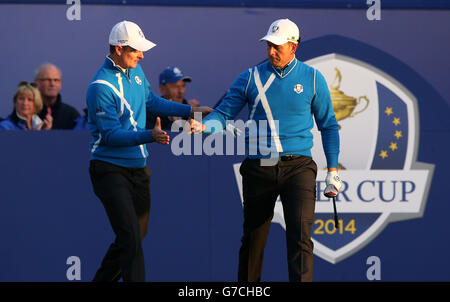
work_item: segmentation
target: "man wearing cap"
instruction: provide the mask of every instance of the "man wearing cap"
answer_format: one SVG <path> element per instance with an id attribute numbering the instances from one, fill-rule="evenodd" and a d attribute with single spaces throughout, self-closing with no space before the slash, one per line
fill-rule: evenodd
<path id="1" fill-rule="evenodd" d="M 109 36 L 110 52 L 103 64 L 94 76 L 87 90 L 88 127 L 93 139 L 90 145 L 91 153 L 89 172 L 95 193 L 102 202 L 116 237 L 115 241 L 110 246 L 93 281 L 117 281 L 122 277 L 124 281 L 145 281 L 145 266 L 141 242 L 147 231 L 150 206 L 150 171 L 146 164 L 148 154 L 145 144 L 153 142 L 169 145 L 169 135 L 161 130 L 159 119 L 153 130 L 145 130 L 146 108 L 162 116 L 172 115 L 188 118 L 195 112 L 207 113 L 212 110 L 208 107 L 194 107 L 169 101 L 155 95 L 150 90 L 150 85 L 138 61 L 144 58 L 143 52 L 157 45 L 147 40 L 137 24 L 127 21 L 122 21 L 113 27 Z"/>
<path id="2" fill-rule="evenodd" d="M 260 281 L 261 275 L 264 249 L 277 197 L 281 198 L 286 229 L 287 257 L 289 281 L 312 281 L 313 273 L 313 244 L 311 234 L 316 198 L 316 183 L 317 165 L 311 157 L 313 116 L 321 133 L 324 151 L 327 159 L 328 173 L 326 181 L 334 190 L 335 194 L 339 191 L 341 183 L 337 174 L 339 147 L 338 125 L 336 121 L 326 81 L 319 71 L 299 61 L 295 56 L 300 38 L 298 26 L 288 19 L 280 19 L 272 23 L 266 35 L 259 41 L 266 41 L 268 60 L 240 74 L 231 86 L 227 94 L 217 108 L 203 120 L 204 124 L 197 127 L 195 132 L 204 131 L 208 133 L 222 130 L 226 125 L 226 120 L 232 120 L 245 105 L 249 109 L 249 121 L 256 125 L 258 136 L 247 131 L 246 138 L 247 158 L 241 163 L 240 172 L 242 176 L 244 217 L 242 242 L 239 254 L 238 281 Z"/>
<path id="3" fill-rule="evenodd" d="M 182 71 L 177 67 L 171 67 L 169 66 L 160 73 L 159 78 L 161 96 L 166 99 L 182 104 L 188 104 L 194 106 L 199 106 L 200 104 L 198 100 L 194 99 L 189 100 L 189 101 L 185 99 L 186 89 L 186 82 L 191 82 L 192 78 L 184 75 Z M 169 116 L 167 117 L 161 117 L 161 128 L 165 130 L 170 130 L 173 122 L 181 117 L 173 116 Z M 158 116 L 148 111 L 147 116 L 146 128 L 151 129 L 155 126 L 156 120 Z"/>

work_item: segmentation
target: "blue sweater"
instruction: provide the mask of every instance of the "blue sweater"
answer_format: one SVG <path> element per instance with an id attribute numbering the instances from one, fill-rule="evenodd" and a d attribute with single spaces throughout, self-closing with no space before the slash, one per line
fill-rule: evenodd
<path id="1" fill-rule="evenodd" d="M 166 100 L 150 92 L 150 85 L 140 65 L 133 69 L 129 69 L 127 74 L 114 63 L 108 56 L 102 66 L 94 76 L 87 90 L 88 127 L 93 139 L 90 145 L 91 151 L 91 159 L 96 159 L 112 163 L 119 166 L 136 168 L 145 166 L 148 153 L 145 144 L 152 142 L 152 130 L 145 130 L 146 114 L 146 107 L 154 114 L 186 117 L 190 117 L 191 106 L 180 104 Z"/>
<path id="2" fill-rule="evenodd" d="M 300 155 L 311 156 L 311 149 L 313 145 L 313 137 L 311 130 L 314 124 L 313 115 L 321 134 L 328 167 L 338 167 L 339 141 L 338 125 L 333 111 L 331 99 L 326 81 L 320 72 L 294 58 L 284 70 L 276 68 L 266 61 L 240 74 L 230 87 L 227 94 L 214 112 L 208 115 L 203 121 L 206 126 L 206 134 L 224 129 L 227 120 L 233 120 L 246 104 L 248 107 L 249 115 L 246 128 L 246 150 L 248 158 L 266 158 L 274 155 Z"/>

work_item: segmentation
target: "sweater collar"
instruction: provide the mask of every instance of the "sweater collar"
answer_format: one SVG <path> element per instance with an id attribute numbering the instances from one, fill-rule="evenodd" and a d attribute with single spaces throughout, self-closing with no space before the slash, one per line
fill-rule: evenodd
<path id="1" fill-rule="evenodd" d="M 282 78 L 283 78 L 289 74 L 296 65 L 297 64 L 297 60 L 295 56 L 294 57 L 289 63 L 286 67 L 282 68 L 274 67 L 276 66 L 271 65 L 272 67 L 278 75 Z"/>
<path id="2" fill-rule="evenodd" d="M 110 68 L 114 68 L 120 71 L 125 75 L 128 77 L 129 77 L 129 69 L 124 69 L 116 64 L 109 56 L 106 56 L 105 63 L 105 65 L 109 67 Z"/>

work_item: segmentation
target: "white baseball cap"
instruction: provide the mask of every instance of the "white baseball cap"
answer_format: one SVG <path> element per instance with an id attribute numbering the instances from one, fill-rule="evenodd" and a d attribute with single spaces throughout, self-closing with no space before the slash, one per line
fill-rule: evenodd
<path id="1" fill-rule="evenodd" d="M 112 29 L 109 38 L 109 44 L 112 45 L 129 46 L 139 51 L 147 51 L 156 46 L 156 44 L 146 39 L 142 31 L 138 25 L 132 22 L 126 20 L 116 24 Z"/>
<path id="2" fill-rule="evenodd" d="M 259 40 L 261 41 L 265 40 L 277 45 L 281 45 L 290 42 L 298 44 L 299 38 L 299 30 L 296 24 L 288 19 L 280 19 L 275 21 L 271 24 L 267 33 L 264 37 Z"/>

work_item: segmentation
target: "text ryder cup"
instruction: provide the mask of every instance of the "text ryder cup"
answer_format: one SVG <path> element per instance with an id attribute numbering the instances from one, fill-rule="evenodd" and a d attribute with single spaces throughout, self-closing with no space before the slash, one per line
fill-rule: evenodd
<path id="1" fill-rule="evenodd" d="M 396 213 L 420 213 L 423 206 L 421 202 L 426 191 L 426 182 L 422 181 L 426 178 L 427 171 L 421 170 L 343 170 L 339 172 L 343 183 L 342 187 L 336 201 L 338 201 L 338 210 L 342 212 L 365 213 L 381 212 Z M 330 212 L 329 200 L 322 194 L 325 187 L 325 183 L 326 171 L 318 171 L 316 186 L 316 212 Z"/>
<path id="2" fill-rule="evenodd" d="M 382 180 L 365 180 L 353 185 L 353 189 L 348 182 L 344 181 L 340 192 L 336 200 L 350 202 L 354 201 L 356 196 L 356 200 L 369 203 L 376 201 L 381 201 L 386 203 L 398 201 L 399 202 L 408 202 L 409 195 L 415 191 L 416 184 L 409 180 L 392 180 L 388 181 Z M 324 197 L 323 192 L 326 186 L 325 181 L 318 180 L 316 181 L 317 195 L 317 201 L 329 201 L 329 198 Z"/>

